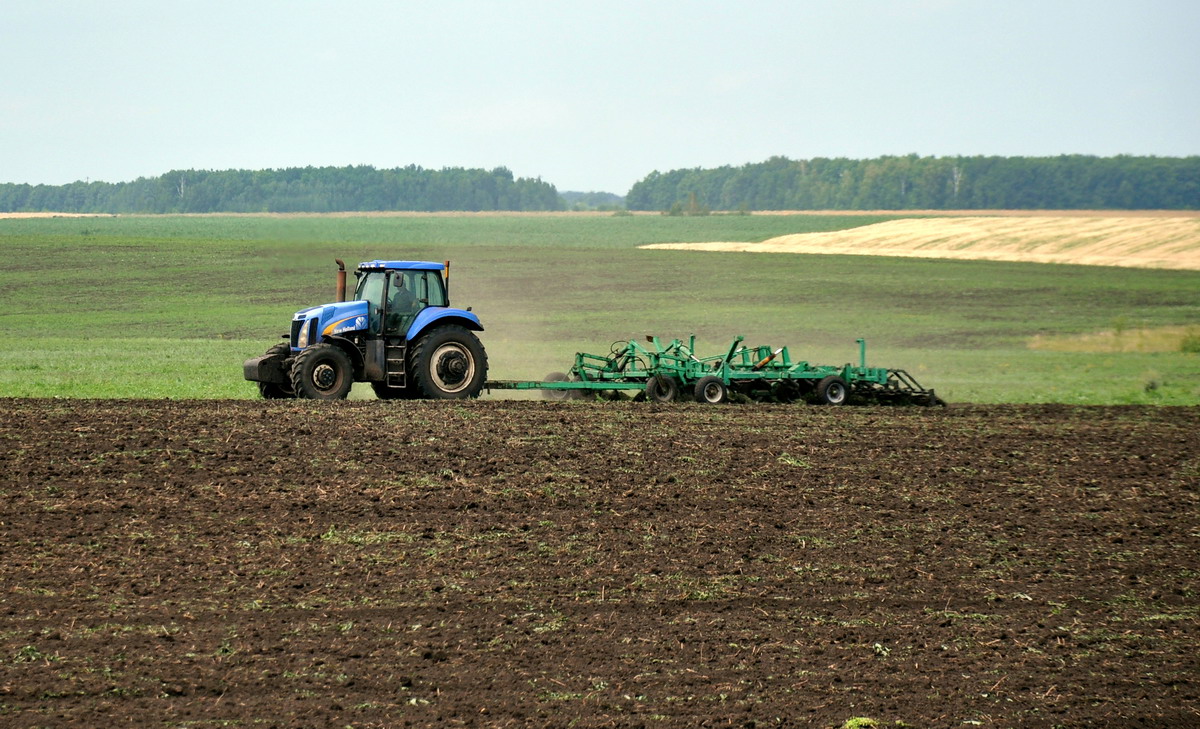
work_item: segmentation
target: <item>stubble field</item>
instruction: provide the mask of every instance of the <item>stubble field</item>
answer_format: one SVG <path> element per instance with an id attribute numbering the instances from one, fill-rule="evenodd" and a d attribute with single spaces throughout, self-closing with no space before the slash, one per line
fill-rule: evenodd
<path id="1" fill-rule="evenodd" d="M 966 260 L 984 260 L 1170 269 L 1200 270 L 1200 216 L 1190 211 L 1171 216 L 1081 214 L 1061 215 L 927 217 L 891 220 L 839 231 L 788 234 L 760 242 L 734 242 L 653 244 L 649 248 L 708 251 L 808 254 L 847 254 Z"/>
<path id="2" fill-rule="evenodd" d="M 990 406 L 910 409 L 506 402 L 461 403 L 1 400 L 0 434 L 0 726 L 265 726 L 837 726 L 866 717 L 886 726 L 1188 726 L 1199 722 L 1200 412 L 1197 408 Z"/>

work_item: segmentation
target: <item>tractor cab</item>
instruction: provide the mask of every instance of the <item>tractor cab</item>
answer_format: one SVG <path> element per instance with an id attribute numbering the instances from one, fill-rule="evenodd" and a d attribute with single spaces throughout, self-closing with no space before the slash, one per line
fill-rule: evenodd
<path id="1" fill-rule="evenodd" d="M 406 262 L 409 267 L 401 269 L 385 268 L 364 268 L 380 262 L 369 262 L 362 265 L 356 272 L 357 282 L 353 299 L 368 302 L 369 331 L 374 335 L 406 335 L 416 316 L 427 307 L 444 307 L 448 305 L 445 284 L 442 273 L 443 268 L 438 264 Z"/>

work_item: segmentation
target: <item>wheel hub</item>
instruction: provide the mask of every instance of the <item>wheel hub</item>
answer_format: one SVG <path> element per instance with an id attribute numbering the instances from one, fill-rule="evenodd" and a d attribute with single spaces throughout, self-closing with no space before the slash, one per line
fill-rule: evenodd
<path id="1" fill-rule="evenodd" d="M 453 347 L 445 347 L 438 351 L 434 364 L 434 374 L 444 388 L 452 390 L 469 379 L 472 368 L 470 360 L 461 350 Z"/>
<path id="2" fill-rule="evenodd" d="M 835 404 L 840 403 L 846 398 L 846 389 L 839 383 L 832 383 L 827 390 L 827 396 L 830 402 Z"/>
<path id="3" fill-rule="evenodd" d="M 321 364 L 314 368 L 312 378 L 314 383 L 319 389 L 326 390 L 330 389 L 337 382 L 337 374 L 333 367 L 327 364 Z"/>

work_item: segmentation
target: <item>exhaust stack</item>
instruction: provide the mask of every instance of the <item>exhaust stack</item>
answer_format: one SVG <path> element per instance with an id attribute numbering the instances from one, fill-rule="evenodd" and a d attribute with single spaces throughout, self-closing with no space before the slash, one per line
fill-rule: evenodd
<path id="1" fill-rule="evenodd" d="M 339 269 L 337 274 L 336 295 L 336 302 L 342 302 L 346 300 L 346 271 L 344 262 L 340 259 L 335 259 Z"/>

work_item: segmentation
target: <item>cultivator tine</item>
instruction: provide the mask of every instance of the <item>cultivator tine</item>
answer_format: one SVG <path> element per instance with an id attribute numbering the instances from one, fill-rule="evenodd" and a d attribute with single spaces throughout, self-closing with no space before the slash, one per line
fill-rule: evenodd
<path id="1" fill-rule="evenodd" d="M 889 373 L 889 389 L 906 397 L 913 402 L 927 406 L 946 406 L 946 402 L 937 397 L 934 390 L 925 388 L 907 371 L 893 368 Z"/>

